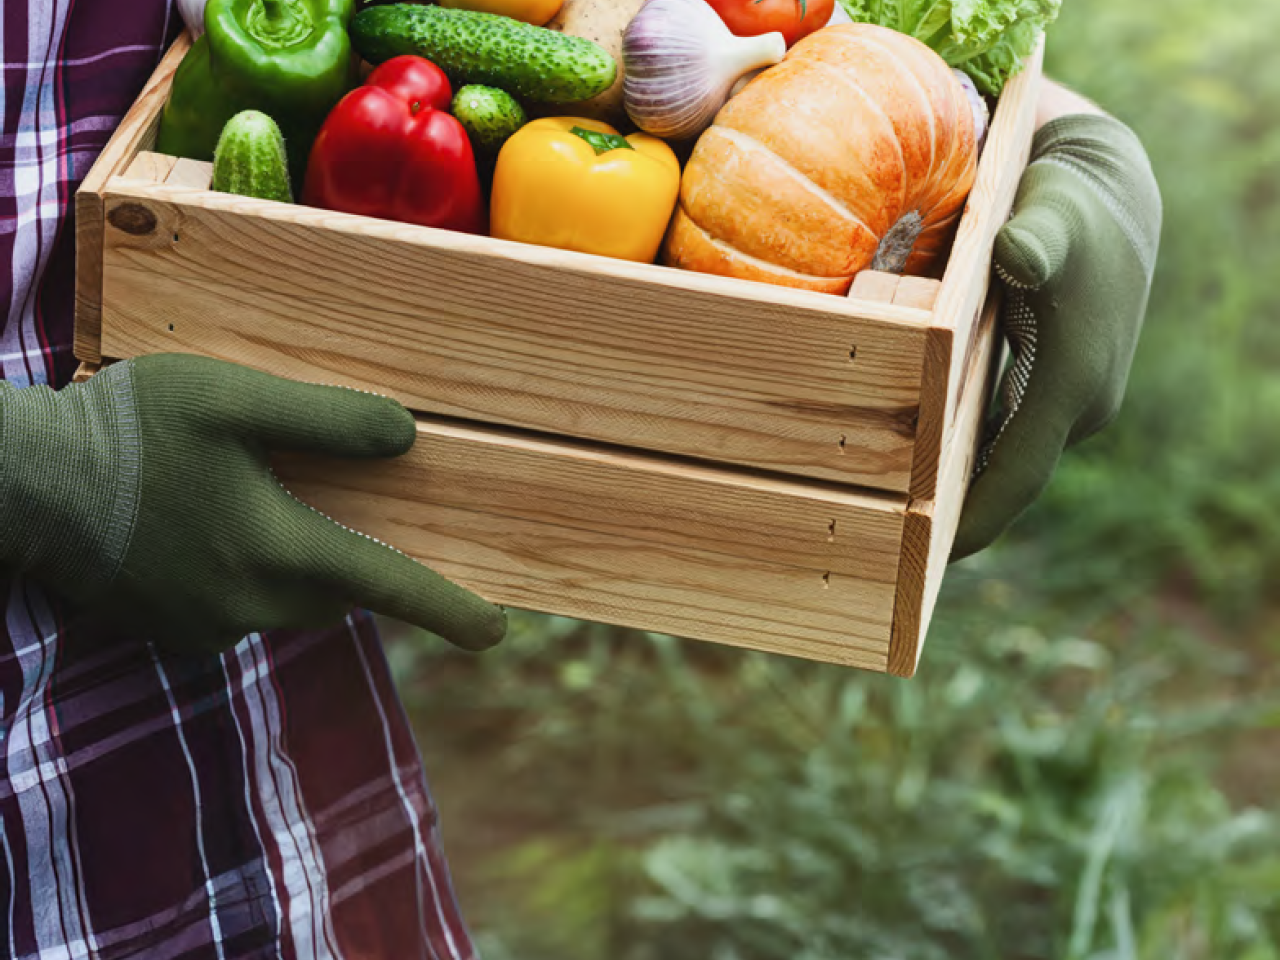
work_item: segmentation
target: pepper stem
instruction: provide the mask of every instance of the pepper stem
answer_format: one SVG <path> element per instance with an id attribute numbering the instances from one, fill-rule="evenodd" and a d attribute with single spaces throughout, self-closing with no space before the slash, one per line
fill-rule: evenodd
<path id="1" fill-rule="evenodd" d="M 309 37 L 314 25 L 309 9 L 301 0 L 254 0 L 248 11 L 245 29 L 262 46 L 275 49 L 293 46 Z"/>
<path id="2" fill-rule="evenodd" d="M 587 129 L 579 126 L 575 126 L 568 132 L 581 138 L 593 148 L 597 156 L 618 149 L 634 150 L 633 145 L 620 135 L 606 133 Z"/>

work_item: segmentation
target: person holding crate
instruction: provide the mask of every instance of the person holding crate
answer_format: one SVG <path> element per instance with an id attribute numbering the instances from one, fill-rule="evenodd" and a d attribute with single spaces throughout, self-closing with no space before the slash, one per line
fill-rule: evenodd
<path id="1" fill-rule="evenodd" d="M 467 648 L 482 649 L 502 639 L 504 613 L 389 548 L 335 524 L 294 500 L 269 473 L 267 452 L 288 449 L 364 458 L 397 456 L 414 442 L 413 418 L 394 401 L 349 390 L 297 384 L 204 358 L 162 355 L 116 364 L 86 384 L 71 387 L 73 193 L 179 26 L 168 0 L 135 0 L 127 8 L 97 0 L 13 0 L 3 13 L 3 136 L 0 140 L 0 293 L 5 303 L 0 398 L 0 552 L 6 609 L 0 641 L 0 954 L 11 957 L 258 957 L 467 958 L 476 955 L 454 897 L 419 756 L 367 608 L 417 624 Z M 1141 145 L 1129 130 L 1074 94 L 1048 86 L 1031 166 L 996 251 L 997 268 L 1010 293 L 1004 319 L 1015 351 L 1005 398 L 961 524 L 957 557 L 989 544 L 1044 488 L 1064 447 L 1102 428 L 1119 406 L 1149 292 L 1160 218 L 1159 196 Z"/>

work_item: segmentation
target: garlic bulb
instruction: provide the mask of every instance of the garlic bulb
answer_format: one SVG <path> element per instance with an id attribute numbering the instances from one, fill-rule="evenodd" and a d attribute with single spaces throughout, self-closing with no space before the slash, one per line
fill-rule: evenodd
<path id="1" fill-rule="evenodd" d="M 787 50 L 783 35 L 777 32 L 754 37 L 735 37 L 706 0 L 649 0 L 630 23 L 623 38 L 625 107 L 633 122 L 644 131 L 663 138 L 680 139 L 693 138 L 709 126 L 739 77 L 754 70 L 781 62 Z"/>
<path id="2" fill-rule="evenodd" d="M 204 20 L 205 8 L 208 0 L 177 0 L 177 7 L 187 28 L 192 35 L 193 41 L 203 35 L 205 31 Z"/>
<path id="3" fill-rule="evenodd" d="M 974 117 L 975 127 L 975 140 L 978 150 L 982 150 L 988 130 L 990 117 L 988 105 L 972 79 L 961 70 L 953 68 L 953 72 L 964 89 Z"/>

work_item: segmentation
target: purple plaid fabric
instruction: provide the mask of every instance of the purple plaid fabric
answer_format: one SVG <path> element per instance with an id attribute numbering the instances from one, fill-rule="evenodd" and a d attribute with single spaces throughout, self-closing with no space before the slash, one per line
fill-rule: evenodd
<path id="1" fill-rule="evenodd" d="M 451 960 L 475 955 L 455 903 L 421 763 L 371 619 L 358 614 L 336 632 L 251 636 L 219 659 L 165 660 L 136 638 L 105 635 L 91 623 L 78 621 L 29 582 L 0 579 L 5 615 L 0 631 L 0 956 L 12 958 L 377 958 Z M 74 191 L 179 27 L 167 0 L 4 0 L 0 10 L 3 134 L 0 138 L 0 361 L 3 377 L 18 384 L 65 383 L 72 371 L 73 231 L 69 215 Z"/>

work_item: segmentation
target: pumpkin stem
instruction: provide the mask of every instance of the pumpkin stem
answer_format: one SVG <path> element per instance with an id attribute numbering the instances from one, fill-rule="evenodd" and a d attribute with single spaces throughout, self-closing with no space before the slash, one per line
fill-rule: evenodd
<path id="1" fill-rule="evenodd" d="M 902 273 L 918 239 L 923 231 L 924 221 L 920 213 L 914 211 L 904 215 L 885 235 L 880 244 L 871 265 L 871 269 L 896 274 Z"/>

